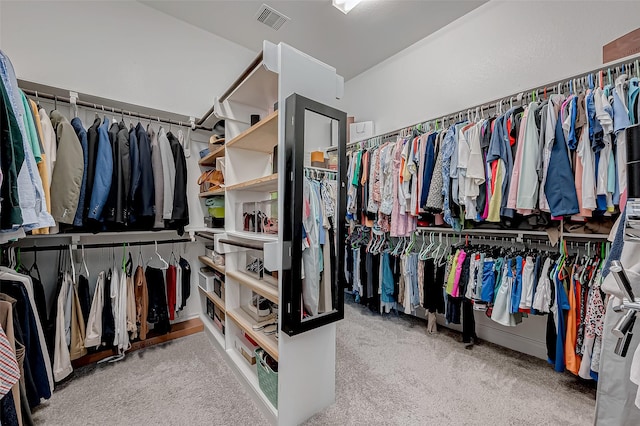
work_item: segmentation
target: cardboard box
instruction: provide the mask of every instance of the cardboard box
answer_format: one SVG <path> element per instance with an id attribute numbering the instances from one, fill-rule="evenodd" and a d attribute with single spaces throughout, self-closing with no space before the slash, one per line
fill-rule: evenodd
<path id="1" fill-rule="evenodd" d="M 243 336 L 236 336 L 234 343 L 235 347 L 240 353 L 247 361 L 251 365 L 256 365 L 256 360 L 254 351 L 259 347 L 254 345 L 250 342 Z"/>

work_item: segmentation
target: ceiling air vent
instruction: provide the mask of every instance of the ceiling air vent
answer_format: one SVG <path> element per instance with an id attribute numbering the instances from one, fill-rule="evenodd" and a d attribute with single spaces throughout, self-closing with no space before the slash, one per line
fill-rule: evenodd
<path id="1" fill-rule="evenodd" d="M 270 27 L 275 30 L 279 30 L 283 24 L 290 20 L 290 18 L 279 12 L 264 3 L 260 8 L 256 14 L 256 19 L 260 22 Z"/>

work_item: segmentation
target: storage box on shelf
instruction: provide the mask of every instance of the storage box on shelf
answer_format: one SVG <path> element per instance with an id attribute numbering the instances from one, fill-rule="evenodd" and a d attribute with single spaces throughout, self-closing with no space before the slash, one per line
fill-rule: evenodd
<path id="1" fill-rule="evenodd" d="M 256 364 L 255 350 L 260 348 L 247 339 L 244 334 L 236 336 L 234 341 L 235 347 L 247 361 L 251 366 Z"/>
<path id="2" fill-rule="evenodd" d="M 276 409 L 278 406 L 278 372 L 276 368 L 275 370 L 268 364 L 263 349 L 256 349 L 255 354 L 255 358 L 257 361 L 257 370 L 259 385 L 261 389 Z"/>
<path id="3" fill-rule="evenodd" d="M 205 224 L 210 228 L 216 229 L 220 229 L 224 228 L 225 224 L 225 201 L 223 196 L 211 196 L 206 199 L 204 203 L 205 205 Z"/>
<path id="4" fill-rule="evenodd" d="M 207 267 L 204 267 L 199 270 L 198 274 L 199 280 L 199 286 L 207 291 L 212 292 L 214 285 L 213 283 L 215 278 L 215 271 Z"/>

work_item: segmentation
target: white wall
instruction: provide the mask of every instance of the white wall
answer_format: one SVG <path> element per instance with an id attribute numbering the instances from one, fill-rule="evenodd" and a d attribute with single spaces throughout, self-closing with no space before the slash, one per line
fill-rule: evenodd
<path id="1" fill-rule="evenodd" d="M 2 1 L 0 3 L 0 48 L 12 59 L 18 78 L 47 85 L 189 116 L 201 117 L 209 108 L 215 96 L 219 97 L 257 54 L 239 45 L 185 23 L 135 1 Z"/>
<path id="2" fill-rule="evenodd" d="M 511 1 L 507 2 L 491 1 L 373 68 L 348 81 L 345 86 L 344 109 L 358 121 L 374 120 L 376 133 L 382 133 L 461 110 L 533 87 L 594 69 L 602 64 L 602 46 L 639 26 L 640 2 L 594 1 Z M 603 24 L 602 18 L 607 16 L 608 24 Z"/>

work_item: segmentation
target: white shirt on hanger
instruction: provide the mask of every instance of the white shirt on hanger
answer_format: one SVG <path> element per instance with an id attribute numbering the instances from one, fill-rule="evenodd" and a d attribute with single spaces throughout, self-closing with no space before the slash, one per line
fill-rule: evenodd
<path id="1" fill-rule="evenodd" d="M 102 270 L 98 275 L 88 320 L 86 329 L 85 346 L 87 348 L 100 346 L 101 342 L 102 322 L 102 312 L 104 305 L 104 286 L 105 274 Z"/>
<path id="2" fill-rule="evenodd" d="M 73 370 L 71 363 L 69 348 L 66 338 L 66 324 L 64 312 L 66 302 L 71 291 L 66 278 L 63 281 L 61 290 L 58 297 L 56 306 L 57 312 L 55 328 L 54 359 L 54 366 L 53 370 L 55 381 L 60 382 L 70 374 Z"/>

